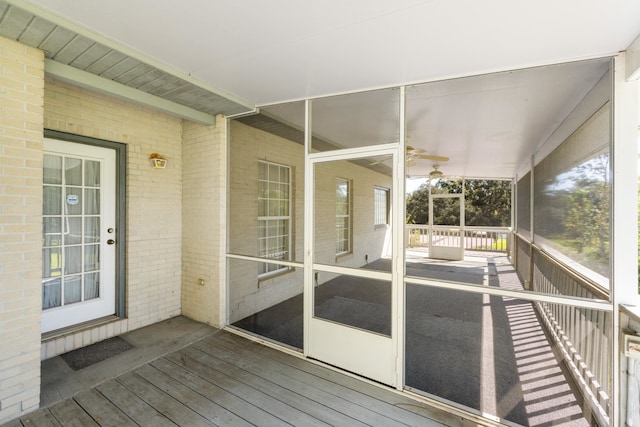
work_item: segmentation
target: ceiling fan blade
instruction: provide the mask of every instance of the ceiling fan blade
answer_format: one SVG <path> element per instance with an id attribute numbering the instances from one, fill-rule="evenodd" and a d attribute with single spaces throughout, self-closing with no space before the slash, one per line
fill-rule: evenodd
<path id="1" fill-rule="evenodd" d="M 413 147 L 414 146 L 406 145 L 405 148 L 407 155 L 413 155 L 426 152 L 422 149 Z"/>
<path id="2" fill-rule="evenodd" d="M 440 162 L 445 162 L 449 160 L 449 157 L 421 154 L 415 154 L 414 157 L 427 160 L 439 161 Z"/>

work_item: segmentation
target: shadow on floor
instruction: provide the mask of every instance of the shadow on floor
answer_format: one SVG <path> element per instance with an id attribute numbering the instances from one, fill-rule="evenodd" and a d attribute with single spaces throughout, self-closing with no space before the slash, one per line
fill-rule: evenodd
<path id="1" fill-rule="evenodd" d="M 528 426 L 566 425 L 589 426 L 581 410 L 581 400 L 566 370 L 553 352 L 551 342 L 540 322 L 532 302 L 524 300 L 407 284 L 406 291 L 405 384 L 411 390 L 451 401 L 512 422 Z M 358 278 L 342 275 L 315 288 L 315 316 L 387 335 L 391 333 L 390 282 Z M 429 262 L 423 259 L 414 259 L 407 263 L 407 275 L 426 278 L 513 289 L 523 289 L 518 276 L 504 257 L 477 258 L 459 262 Z M 237 327 L 298 349 L 303 347 L 303 305 L 302 294 L 234 323 Z M 365 267 L 390 272 L 390 260 L 380 259 Z"/>

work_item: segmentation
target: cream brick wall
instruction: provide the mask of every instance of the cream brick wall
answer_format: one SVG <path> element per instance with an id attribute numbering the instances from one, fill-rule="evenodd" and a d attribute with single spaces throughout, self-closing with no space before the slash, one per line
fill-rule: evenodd
<path id="1" fill-rule="evenodd" d="M 127 144 L 127 330 L 136 329 L 180 314 L 182 269 L 181 265 L 182 231 L 182 120 L 155 110 L 48 78 L 45 81 L 44 116 L 44 127 L 50 129 Z M 149 155 L 155 152 L 169 160 L 166 169 L 155 169 L 150 166 Z M 65 345 L 63 351 L 70 351 Z"/>
<path id="2" fill-rule="evenodd" d="M 374 223 L 374 186 L 391 187 L 391 177 L 373 171 L 349 162 L 341 162 L 318 165 L 316 180 L 316 262 L 354 267 L 365 265 L 365 253 L 370 263 L 383 256 L 384 239 L 389 239 L 386 228 L 375 228 Z M 292 167 L 293 183 L 292 198 L 293 214 L 293 251 L 295 261 L 303 263 L 304 211 L 304 146 L 236 122 L 232 122 L 230 128 L 230 183 L 229 202 L 230 206 L 229 223 L 230 231 L 229 240 L 230 252 L 241 255 L 258 256 L 257 236 L 258 160 L 264 160 Z M 230 321 L 233 322 L 301 293 L 303 289 L 303 270 L 299 269 L 264 281 L 258 281 L 258 263 L 244 260 L 231 260 L 229 271 L 229 301 Z M 335 221 L 336 209 L 335 186 L 337 177 L 349 179 L 352 183 L 354 225 L 353 236 L 354 247 L 352 253 L 335 258 Z M 320 283 L 331 278 L 329 274 L 322 274 Z"/>
<path id="3" fill-rule="evenodd" d="M 0 37 L 0 424 L 37 408 L 39 404 L 40 384 L 41 255 L 42 239 L 42 125 L 44 59 L 43 52 Z"/>
<path id="4" fill-rule="evenodd" d="M 211 127 L 185 122 L 183 128 L 183 192 L 182 196 L 183 212 L 183 252 L 182 263 L 183 273 L 182 296 L 182 313 L 190 318 L 220 327 L 224 322 L 225 292 L 226 212 L 227 121 L 222 117 L 217 117 L 216 126 Z M 199 279 L 204 280 L 204 285 L 197 284 Z"/>
<path id="5" fill-rule="evenodd" d="M 292 167 L 292 215 L 294 219 L 292 226 L 292 248 L 293 260 L 303 263 L 304 211 L 304 149 L 301 145 L 245 125 L 233 120 L 230 124 L 230 148 L 229 157 L 230 171 L 229 194 L 229 251 L 236 254 L 258 256 L 257 224 L 258 206 L 258 161 L 262 160 Z M 254 313 L 302 292 L 303 283 L 302 268 L 264 281 L 258 282 L 258 263 L 247 261 L 232 260 L 229 264 L 229 321 L 234 322 Z"/>

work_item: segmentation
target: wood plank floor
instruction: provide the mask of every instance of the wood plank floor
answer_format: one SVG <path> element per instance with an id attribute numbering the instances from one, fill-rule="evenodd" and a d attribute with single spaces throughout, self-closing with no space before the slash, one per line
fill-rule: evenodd
<path id="1" fill-rule="evenodd" d="M 300 358 L 278 351 L 224 331 L 217 331 L 186 347 L 170 353 L 46 408 L 36 411 L 10 423 L 5 426 L 210 426 L 395 426 L 461 426 L 471 425 L 468 421 L 389 390 L 354 378 Z"/>

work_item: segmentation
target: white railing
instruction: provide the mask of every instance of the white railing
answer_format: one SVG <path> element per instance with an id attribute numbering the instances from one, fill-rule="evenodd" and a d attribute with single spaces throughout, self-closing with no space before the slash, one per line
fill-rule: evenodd
<path id="1" fill-rule="evenodd" d="M 609 351 L 612 340 L 612 313 L 599 310 L 576 307 L 570 305 L 539 302 L 535 305 L 544 324 L 556 343 L 583 396 L 589 411 L 600 426 L 608 425 L 611 413 L 612 356 Z M 519 273 L 527 272 L 530 277 L 521 277 L 526 283 L 530 281 L 533 291 L 544 294 L 569 296 L 600 300 L 609 300 L 608 292 L 560 263 L 517 235 L 516 239 L 519 255 L 516 256 L 516 264 L 527 264 L 516 267 Z M 527 245 L 529 250 L 525 251 Z M 529 254 L 533 256 L 532 261 Z"/>
<path id="2" fill-rule="evenodd" d="M 506 227 L 464 227 L 464 249 L 476 251 L 508 252 L 511 229 Z M 407 244 L 409 248 L 427 248 L 429 245 L 429 234 L 431 229 L 429 225 L 411 224 L 406 225 L 407 237 Z M 445 226 L 433 226 L 432 243 L 438 246 L 460 246 L 460 228 L 449 227 Z"/>

